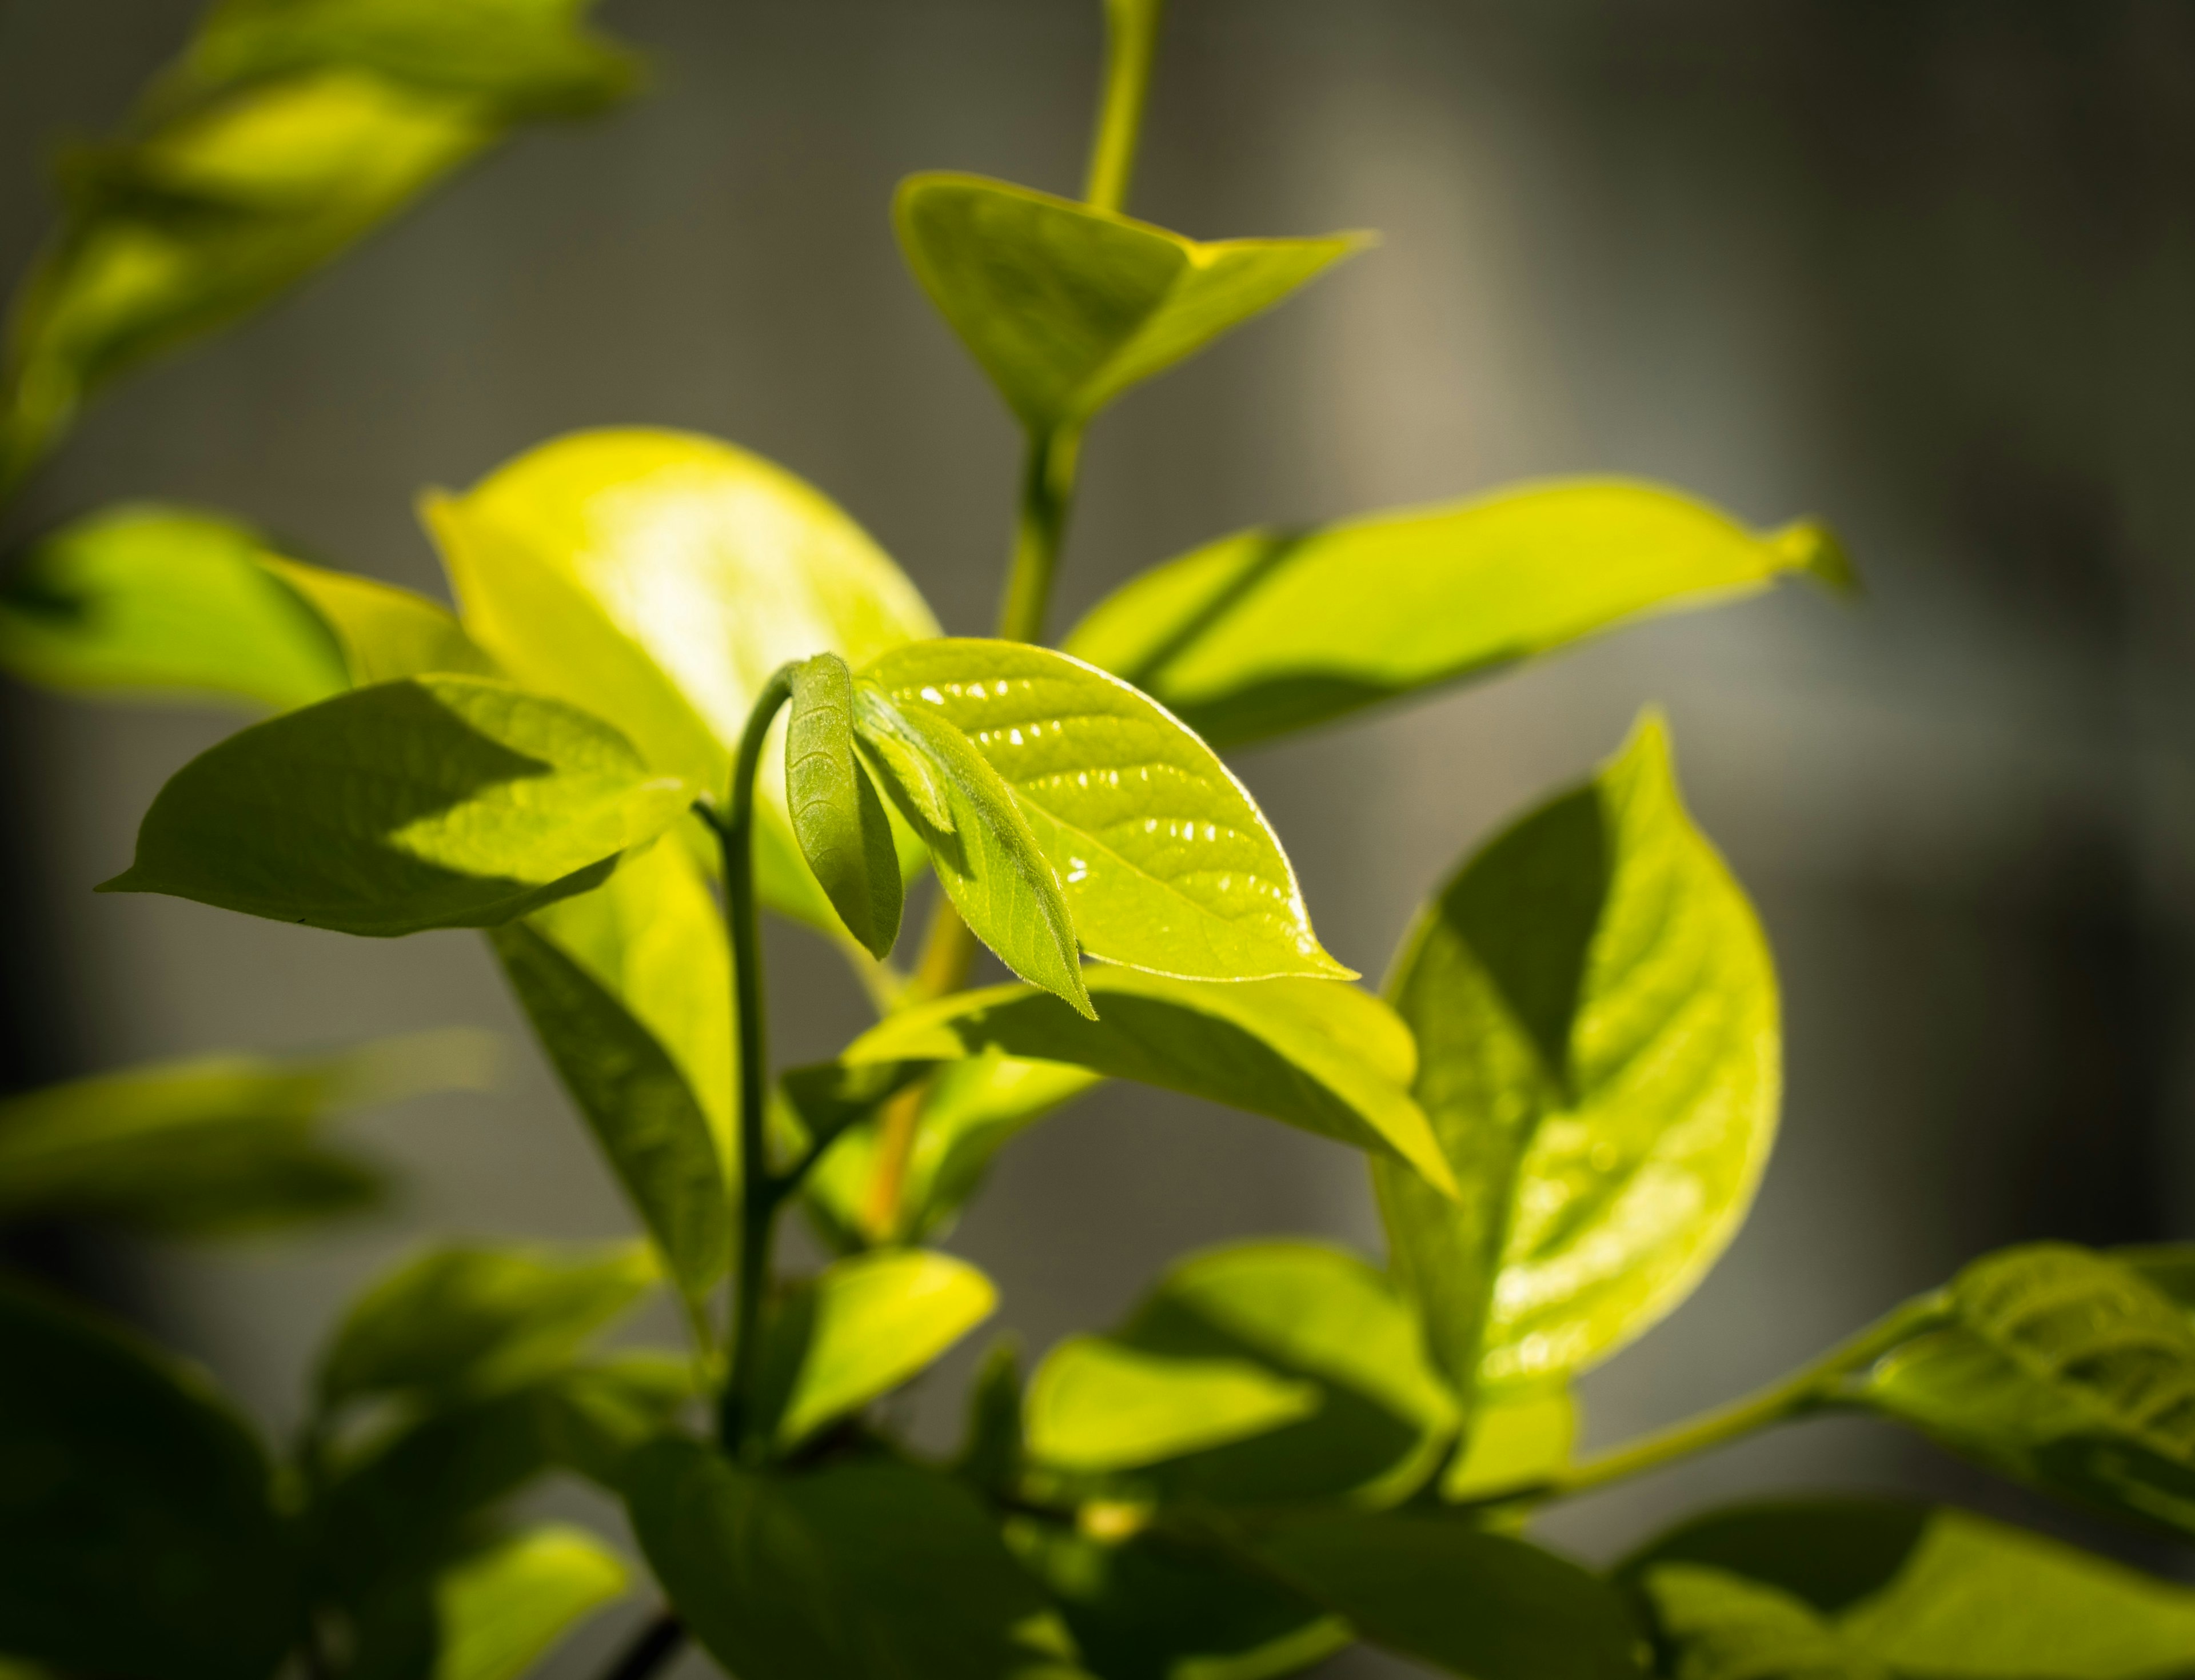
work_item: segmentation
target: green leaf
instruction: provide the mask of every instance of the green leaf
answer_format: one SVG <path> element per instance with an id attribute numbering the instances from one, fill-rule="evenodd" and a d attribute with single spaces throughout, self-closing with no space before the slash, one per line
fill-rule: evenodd
<path id="1" fill-rule="evenodd" d="M 780 665 L 828 650 L 857 667 L 904 641 L 937 634 L 936 623 L 916 590 L 852 519 L 809 485 L 758 457 L 705 437 L 665 431 L 616 430 L 576 434 L 539 446 L 502 467 L 461 498 L 429 500 L 429 519 L 449 567 L 467 628 L 520 682 L 596 711 L 623 730 L 652 765 L 721 793 L 752 705 Z M 784 801 L 781 723 L 773 734 L 758 783 L 757 890 L 770 906 L 830 931 L 838 918 L 801 857 Z M 902 867 L 919 863 L 911 845 Z"/>
<path id="2" fill-rule="evenodd" d="M 447 608 L 421 595 L 366 577 L 307 564 L 271 553 L 260 562 L 305 600 L 335 636 L 343 650 L 352 687 L 363 687 L 408 676 L 444 673 L 497 676 L 496 665 L 464 633 Z"/>
<path id="3" fill-rule="evenodd" d="M 1696 1660 L 1694 1652 L 1766 1652 L 1780 1632 L 1795 1666 L 1810 1622 L 1823 1654 L 1835 1652 L 1844 1666 L 1819 1667 L 1825 1675 L 1928 1675 L 1932 1680 L 2125 1680 L 2182 1671 L 2195 1663 L 2195 1592 L 2057 1542 L 1965 1512 L 1889 1500 L 1841 1499 L 1742 1507 L 1691 1520 L 1626 1561 L 1616 1574 L 1679 1656 L 1679 1672 L 1712 1677 L 1785 1672 L 1785 1669 Z"/>
<path id="4" fill-rule="evenodd" d="M 562 1524 L 533 1528 L 505 1539 L 445 1572 L 435 1585 L 435 1609 L 441 1639 L 432 1680 L 517 1680 L 579 1620 L 626 1593 L 629 1578 L 624 1562 L 585 1530 Z"/>
<path id="5" fill-rule="evenodd" d="M 631 1306 L 658 1277 L 654 1262 L 640 1245 L 623 1244 L 567 1251 L 535 1247 L 444 1247 L 427 1251 L 397 1267 L 354 1303 L 323 1355 L 317 1381 L 318 1404 L 326 1411 L 373 1395 L 418 1394 L 442 1401 L 510 1390 L 566 1364 L 584 1341 Z"/>
<path id="6" fill-rule="evenodd" d="M 1174 1268 L 1110 1338 L 1115 1344 L 1157 1360 L 1247 1364 L 1293 1391 L 1307 1385 L 1318 1401 L 1300 1420 L 1171 1459 L 1139 1479 L 1159 1500 L 1254 1505 L 1333 1499 L 1375 1505 L 1404 1499 L 1430 1475 L 1456 1431 L 1456 1409 L 1423 1358 L 1415 1323 L 1385 1276 L 1357 1257 L 1311 1243 L 1276 1241 L 1235 1246 L 1192 1257 Z"/>
<path id="7" fill-rule="evenodd" d="M 763 1342 L 758 1426 L 779 1453 L 788 1453 L 811 1436 L 921 1372 L 994 1309 L 997 1292 L 985 1275 L 966 1263 L 935 1251 L 896 1249 L 843 1259 L 788 1292 L 773 1308 Z"/>
<path id="8" fill-rule="evenodd" d="M 1130 1079 L 1247 1109 L 1368 1151 L 1391 1155 L 1451 1190 L 1454 1185 L 1424 1114 L 1405 1091 L 1415 1062 L 1410 1036 L 1387 1006 L 1356 987 L 1332 981 L 1291 980 L 1207 985 L 1100 967 L 1085 974 L 1090 994 L 1104 1006 L 1102 1020 L 1080 1020 L 1032 987 L 1001 987 L 962 993 L 890 1016 L 848 1046 L 846 1062 L 971 1058 L 993 1050 L 1015 1059 L 1069 1063 L 1108 1077 Z"/>
<path id="9" fill-rule="evenodd" d="M 786 797 L 792 826 L 804 859 L 850 935 L 879 962 L 888 958 L 898 932 L 903 887 L 893 835 L 884 807 L 855 747 L 853 678 L 843 659 L 824 653 L 794 668 L 786 751 Z"/>
<path id="10" fill-rule="evenodd" d="M 1764 590 L 1786 572 L 1808 572 L 1839 590 L 1856 587 L 1852 570 L 1833 533 L 1811 521 L 1757 534 L 1708 505 L 1657 486 L 1614 480 L 1585 480 L 1507 490 L 1485 498 L 1305 528 L 1251 530 L 1224 538 L 1137 577 L 1097 605 L 1065 640 L 1066 650 L 1144 688 L 1217 746 L 1236 748 L 1441 684 L 1489 673 L 1645 614 L 1715 603 Z"/>
<path id="11" fill-rule="evenodd" d="M 1645 1581 L 1660 1643 L 1669 1656 L 1662 1671 L 1689 1680 L 1751 1680 L 1762 1676 L 1794 1676 L 1795 1680 L 1893 1680 L 1889 1670 L 1841 1635 L 1797 1597 L 1720 1569 L 1673 1562 L 1651 1570 Z"/>
<path id="12" fill-rule="evenodd" d="M 1953 1449 L 2057 1493 L 2186 1534 L 2195 1534 L 2195 1328 L 2184 1309 L 2130 1265 L 2070 1245 L 2040 1245 L 2002 1251 L 1974 1263 L 1951 1284 L 1940 1317 L 1881 1359 L 1845 1396 L 1921 1429 Z"/>
<path id="13" fill-rule="evenodd" d="M 1483 1397 L 1470 1418 L 1466 1450 L 1450 1464 L 1442 1480 L 1441 1495 L 1450 1501 L 1462 1502 L 1525 1485 L 1568 1465 L 1577 1432 L 1577 1407 L 1567 1388 L 1557 1387 L 1536 1391 L 1514 1391 Z"/>
<path id="14" fill-rule="evenodd" d="M 0 1651 L 71 1672 L 174 1677 L 174 1680 L 266 1680 L 299 1628 L 302 1610 L 294 1561 L 271 1503 L 268 1470 L 257 1441 L 203 1381 L 119 1331 L 31 1290 L 0 1283 Z"/>
<path id="15" fill-rule="evenodd" d="M 650 1563 L 689 1630 L 717 1661 L 745 1680 L 1063 1680 L 1076 1673 L 1058 1620 L 1036 1583 L 1017 1565 L 977 1498 L 947 1477 L 898 1463 L 844 1463 L 813 1474 L 780 1477 L 746 1472 L 693 1442 L 665 1438 L 640 1449 L 631 1462 L 628 1499 L 635 1529 Z"/>
<path id="16" fill-rule="evenodd" d="M 688 808 L 695 790 L 676 777 L 650 774 L 620 736 L 583 711 L 487 679 L 440 676 L 376 685 L 252 726 L 199 756 L 168 781 L 141 824 L 135 866 L 99 890 L 161 892 L 233 910 L 355 934 L 391 936 L 435 927 L 498 925 L 550 901 L 599 886 L 624 850 L 654 838 Z"/>
<path id="17" fill-rule="evenodd" d="M 320 1134 L 330 1116 L 433 1090 L 485 1088 L 493 1069 L 494 1042 L 480 1033 L 455 1029 L 385 1040 L 329 1056 L 280 1059 L 227 1056 L 140 1067 L 59 1085 L 0 1102 L 0 1219 L 94 1219 L 167 1237 L 214 1237 L 251 1232 L 353 1211 L 379 1199 L 386 1182 L 377 1168 L 325 1142 Z"/>
<path id="18" fill-rule="evenodd" d="M 1639 1637 L 1618 1594 L 1584 1569 L 1524 1541 L 1481 1531 L 1445 1516 L 1392 1512 L 1337 1512 L 1289 1521 L 1259 1534 L 1248 1545 L 1251 1555 L 1304 1594 L 1345 1618 L 1361 1637 L 1470 1680 L 1631 1680 L 1643 1672 Z"/>
<path id="19" fill-rule="evenodd" d="M 993 1338 L 969 1385 L 965 1440 L 952 1467 L 956 1475 L 993 1498 L 1004 1495 L 1017 1486 L 1024 1454 L 1019 1338 L 1009 1331 Z"/>
<path id="20" fill-rule="evenodd" d="M 1373 1169 L 1397 1275 L 1419 1303 L 1434 1355 L 1460 1391 L 1552 1380 L 1601 1358 L 1659 1320 L 1691 1291 L 1743 1222 L 1772 1140 L 1779 1094 L 1780 1044 L 1775 979 L 1766 942 L 1743 893 L 1683 809 L 1662 724 L 1651 715 L 1594 780 L 1546 804 L 1479 850 L 1425 908 L 1398 956 L 1387 990 L 1420 1044 L 1416 1092 L 1465 1190 L 1460 1202 L 1434 1197 L 1420 1181 L 1375 1161 Z"/>
<path id="21" fill-rule="evenodd" d="M 1063 1471 L 1095 1473 L 1139 1468 L 1267 1432 L 1308 1417 L 1318 1410 L 1322 1396 L 1317 1385 L 1276 1376 L 1259 1365 L 1240 1360 L 1168 1357 L 1147 1353 L 1098 1337 L 1077 1335 L 1057 1345 L 1039 1366 L 1031 1382 L 1025 1417 L 1029 1455 Z"/>
<path id="22" fill-rule="evenodd" d="M 1087 953 L 1124 966 L 1182 978 L 1232 981 L 1289 976 L 1354 978 L 1318 945 L 1291 866 L 1265 815 L 1210 749 L 1147 697 L 1109 676 L 1057 652 L 1013 642 L 954 639 L 912 645 L 887 654 L 862 670 L 861 680 L 883 690 L 901 717 L 942 720 L 962 734 L 1005 783 L 1063 889 L 1074 932 Z"/>
<path id="23" fill-rule="evenodd" d="M 668 1431 L 696 1397 L 697 1372 L 693 1359 L 664 1352 L 641 1350 L 619 1353 L 585 1365 L 568 1367 L 533 1385 L 542 1442 L 548 1459 L 614 1492 L 620 1488 L 625 1457 L 646 1441 Z"/>
<path id="24" fill-rule="evenodd" d="M 978 176 L 939 173 L 913 175 L 901 185 L 895 211 L 902 249 L 919 283 L 1025 424 L 1038 432 L 1080 424 L 1129 388 L 1175 365 L 1222 334 L 1281 301 L 1328 266 L 1367 244 L 1365 235 L 1199 243 L 1116 214 Z"/>

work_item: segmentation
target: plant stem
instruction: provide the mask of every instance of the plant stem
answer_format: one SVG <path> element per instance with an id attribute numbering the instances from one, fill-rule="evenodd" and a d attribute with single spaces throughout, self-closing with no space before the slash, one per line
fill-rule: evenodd
<path id="1" fill-rule="evenodd" d="M 1118 212 L 1125 206 L 1133 171 L 1158 37 L 1164 15 L 1164 0 L 1107 0 L 1108 49 L 1105 81 L 1086 185 L 1085 199 L 1095 208 Z"/>
<path id="2" fill-rule="evenodd" d="M 606 1672 L 602 1680 L 648 1680 L 680 1652 L 686 1642 L 685 1630 L 676 1614 L 666 1608 L 650 1620 L 620 1655 L 614 1667 Z"/>
<path id="3" fill-rule="evenodd" d="M 791 696 L 790 665 L 771 676 L 752 708 L 735 760 L 727 816 L 717 826 L 723 849 L 726 918 L 734 971 L 735 1028 L 738 1044 L 738 1125 L 741 1207 L 738 1267 L 735 1285 L 731 1369 L 720 1405 L 720 1441 L 727 1450 L 735 1449 L 756 1375 L 761 1312 L 768 1289 L 773 1233 L 778 1201 L 768 1162 L 766 1137 L 767 1038 L 753 870 L 755 781 L 764 742 L 776 713 Z"/>

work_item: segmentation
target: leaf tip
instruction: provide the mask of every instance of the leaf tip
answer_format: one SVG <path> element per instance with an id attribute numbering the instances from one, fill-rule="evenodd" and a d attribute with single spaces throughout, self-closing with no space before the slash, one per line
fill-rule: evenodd
<path id="1" fill-rule="evenodd" d="M 1820 520 L 1807 518 L 1793 521 L 1770 534 L 1766 540 L 1789 567 L 1810 574 L 1834 594 L 1846 600 L 1857 600 L 1865 594 L 1862 580 L 1846 546 L 1832 527 Z"/>

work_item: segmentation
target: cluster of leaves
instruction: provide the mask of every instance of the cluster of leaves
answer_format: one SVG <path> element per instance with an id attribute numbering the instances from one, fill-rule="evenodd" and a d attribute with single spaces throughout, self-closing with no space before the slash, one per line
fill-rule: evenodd
<path id="1" fill-rule="evenodd" d="M 1536 1508 L 1764 1424 L 1840 1408 L 1899 1421 L 2013 1477 L 2170 1533 L 2195 1536 L 2195 1251 L 2019 1250 L 1988 1257 L 1762 1395 L 1647 1441 L 1578 1459 L 1570 1383 L 1666 1315 L 1720 1254 L 1744 1215 L 1773 1140 L 1781 1033 L 1771 953 L 1743 892 L 1683 808 L 1664 724 L 1650 712 L 1614 758 L 1472 852 L 1431 895 L 1376 996 L 1322 949 L 1278 836 L 1218 754 L 1800 572 L 1850 584 L 1835 539 L 1807 521 L 1763 533 L 1666 489 L 1588 480 L 1213 543 L 1132 580 L 1050 649 L 1039 644 L 1083 429 L 1106 405 L 1350 256 L 1354 238 L 1195 242 L 1119 211 L 1156 7 L 1113 0 L 1118 46 L 1091 204 L 959 175 L 907 181 L 896 221 L 913 271 L 1028 432 L 1029 469 L 1000 639 L 945 638 L 914 587 L 846 513 L 786 470 L 712 439 L 635 429 L 564 437 L 423 508 L 458 609 L 303 560 L 238 520 L 152 506 L 92 515 L 33 544 L 0 595 L 0 664 L 27 679 L 89 692 L 212 697 L 268 713 L 181 768 L 147 812 L 130 869 L 107 883 L 362 936 L 482 929 L 645 1235 L 609 1251 L 458 1246 L 415 1255 L 355 1302 L 325 1349 L 299 1437 L 278 1456 L 195 1375 L 128 1334 L 26 1285 L 0 1288 L 0 1657 L 34 1672 L 262 1680 L 294 1660 L 318 1676 L 504 1680 L 631 1583 L 627 1563 L 584 1532 L 516 1523 L 512 1502 L 552 1473 L 587 1478 L 622 1502 L 667 1610 L 621 1671 L 642 1674 L 689 1635 L 741 1680 L 1261 1680 L 1365 1639 L 1473 1680 L 1940 1677 L 2135 1680 L 2195 1666 L 2195 1593 L 1962 1512 L 1846 1500 L 1712 1513 L 1595 1573 L 1524 1538 Z M 85 198 L 20 311 L 9 460 L 27 460 L 98 377 L 260 298 L 418 188 L 428 170 L 341 186 L 280 135 L 304 101 L 437 120 L 470 138 L 406 153 L 390 135 L 326 156 L 453 159 L 516 117 L 596 101 L 625 72 L 552 0 L 229 0 L 131 144 L 152 159 L 217 114 L 291 196 L 145 222 L 137 198 Z M 1390 1239 L 1386 1264 L 1313 1242 L 1258 1241 L 1186 1258 L 1111 1330 L 1062 1342 L 1027 1373 L 1002 1340 L 975 1381 L 960 1450 L 936 1461 L 896 1435 L 879 1407 L 993 1314 L 991 1280 L 933 1246 L 1016 1135 L 1105 1079 L 1180 1090 L 1312 1132 L 1365 1156 Z M 83 1084 L 0 1109 L 0 1215 L 112 1217 L 169 1234 L 212 1235 L 354 1205 L 371 1180 L 314 1131 L 326 1110 L 395 1092 L 381 1050 L 305 1065 L 210 1064 Z M 830 1062 L 769 1077 L 755 918 L 763 906 L 837 942 L 880 1017 Z M 685 1350 L 600 1352 L 597 1334 L 659 1286 L 685 1311 Z M 115 313 L 100 252 L 159 238 L 177 254 Z M 838 1257 L 813 1277 L 775 1274 L 773 1233 L 798 1205 Z M 905 906 L 932 873 L 931 923 L 913 963 L 896 964 Z M 968 989 L 975 941 L 1015 978 Z M 463 1081 L 412 1047 L 412 1085 Z"/>

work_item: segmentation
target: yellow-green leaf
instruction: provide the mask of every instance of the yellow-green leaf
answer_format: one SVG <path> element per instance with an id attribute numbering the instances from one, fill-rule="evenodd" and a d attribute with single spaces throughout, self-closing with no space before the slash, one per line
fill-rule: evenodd
<path id="1" fill-rule="evenodd" d="M 1261 1366 L 1242 1360 L 1169 1357 L 1148 1353 L 1098 1337 L 1083 1336 L 1067 1338 L 1047 1355 L 1031 1378 L 1025 1411 L 1026 1450 L 1038 1462 L 1069 1472 L 1096 1473 L 1138 1468 L 1276 1430 L 1317 1411 L 1322 1394 L 1315 1384 L 1276 1376 Z"/>
<path id="2" fill-rule="evenodd" d="M 591 1613 L 625 1596 L 629 1574 L 624 1562 L 585 1529 L 552 1523 L 532 1528 L 495 1542 L 442 1573 L 435 1582 L 434 1595 L 439 1643 L 431 1680 L 519 1680 L 567 1631 Z"/>
<path id="3" fill-rule="evenodd" d="M 902 874 L 884 805 L 855 747 L 853 682 L 846 663 L 833 653 L 821 653 L 793 669 L 786 752 L 786 798 L 792 827 L 805 860 L 850 934 L 879 962 L 888 958 L 897 935 L 902 905 Z"/>

